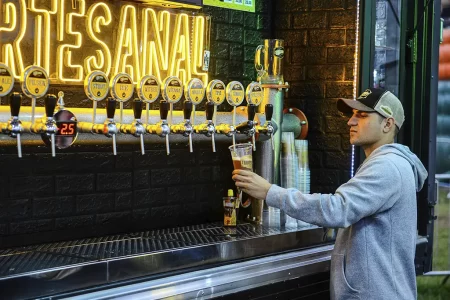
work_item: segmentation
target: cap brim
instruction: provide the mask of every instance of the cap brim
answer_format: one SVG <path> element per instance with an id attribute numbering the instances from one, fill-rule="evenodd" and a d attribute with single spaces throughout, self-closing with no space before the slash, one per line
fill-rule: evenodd
<path id="1" fill-rule="evenodd" d="M 366 112 L 374 112 L 375 110 L 365 105 L 359 101 L 358 101 L 351 99 L 339 99 L 337 103 L 337 109 L 341 112 L 345 114 L 347 114 L 352 113 L 353 109 Z"/>

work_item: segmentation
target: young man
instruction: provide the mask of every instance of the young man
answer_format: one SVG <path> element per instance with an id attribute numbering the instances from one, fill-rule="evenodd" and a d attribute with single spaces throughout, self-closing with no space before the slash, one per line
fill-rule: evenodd
<path id="1" fill-rule="evenodd" d="M 379 89 L 368 89 L 355 100 L 343 99 L 338 100 L 337 107 L 341 112 L 352 114 L 348 122 L 350 129 L 350 143 L 363 148 L 366 158 L 352 179 L 338 188 L 334 194 L 303 194 L 294 189 L 285 189 L 271 184 L 261 177 L 249 171 L 236 170 L 232 173 L 237 186 L 246 193 L 256 198 L 265 199 L 268 205 L 279 208 L 292 217 L 323 227 L 339 228 L 331 261 L 331 299 L 343 300 L 356 299 L 402 299 L 409 300 L 417 298 L 414 260 L 417 234 L 416 229 L 417 218 L 416 199 L 416 192 L 420 190 L 428 174 L 421 162 L 406 146 L 394 143 L 394 139 L 404 120 L 404 112 L 401 102 L 391 92 Z"/>

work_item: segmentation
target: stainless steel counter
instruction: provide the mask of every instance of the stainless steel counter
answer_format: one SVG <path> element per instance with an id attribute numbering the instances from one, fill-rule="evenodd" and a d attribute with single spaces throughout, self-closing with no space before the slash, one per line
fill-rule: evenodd
<path id="1" fill-rule="evenodd" d="M 295 228 L 281 227 L 277 224 L 255 225 L 246 223 L 238 225 L 236 229 L 227 229 L 218 223 L 148 231 L 120 235 L 25 247 L 0 251 L 0 295 L 7 295 L 9 299 L 27 299 L 60 294 L 76 290 L 88 289 L 96 286 L 120 284 L 131 281 L 155 279 L 229 264 L 264 256 L 272 256 L 281 253 L 330 243 L 331 239 L 322 228 L 314 227 Z"/>

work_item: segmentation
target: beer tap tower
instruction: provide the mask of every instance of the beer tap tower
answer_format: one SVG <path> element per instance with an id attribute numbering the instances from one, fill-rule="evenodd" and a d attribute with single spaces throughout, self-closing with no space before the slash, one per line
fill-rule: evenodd
<path id="1" fill-rule="evenodd" d="M 232 137 L 232 141 L 234 146 L 236 143 L 236 109 L 243 101 L 245 97 L 244 87 L 240 82 L 236 81 L 232 81 L 227 85 L 226 90 L 226 98 L 228 103 L 233 107 L 232 124 L 219 124 L 216 128 L 217 133 L 221 133 Z"/>

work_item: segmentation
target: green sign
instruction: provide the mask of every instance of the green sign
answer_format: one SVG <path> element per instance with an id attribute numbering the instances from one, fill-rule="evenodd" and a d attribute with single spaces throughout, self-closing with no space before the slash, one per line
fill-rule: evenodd
<path id="1" fill-rule="evenodd" d="M 257 0 L 203 0 L 203 4 L 206 5 L 220 7 L 231 9 L 244 11 L 251 12 L 255 12 L 255 1 Z"/>

